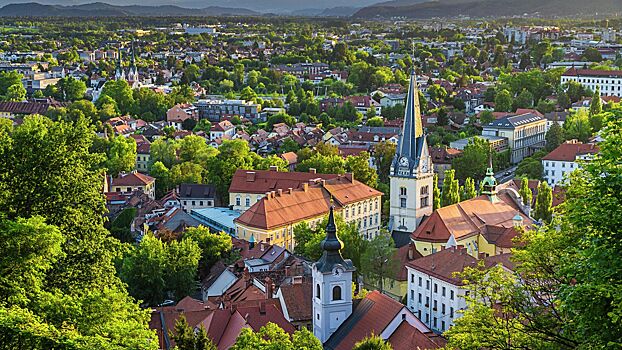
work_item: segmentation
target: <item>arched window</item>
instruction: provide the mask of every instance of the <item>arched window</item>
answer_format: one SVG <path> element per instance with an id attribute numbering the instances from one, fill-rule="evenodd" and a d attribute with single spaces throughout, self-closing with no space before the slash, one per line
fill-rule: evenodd
<path id="1" fill-rule="evenodd" d="M 400 187 L 400 196 L 405 196 L 407 195 L 407 191 L 406 187 Z"/>
<path id="2" fill-rule="evenodd" d="M 342 294 L 341 287 L 339 286 L 334 286 L 332 292 L 332 300 L 342 300 Z"/>
<path id="3" fill-rule="evenodd" d="M 318 283 L 316 286 L 316 298 L 321 299 L 320 294 L 320 286 Z"/>

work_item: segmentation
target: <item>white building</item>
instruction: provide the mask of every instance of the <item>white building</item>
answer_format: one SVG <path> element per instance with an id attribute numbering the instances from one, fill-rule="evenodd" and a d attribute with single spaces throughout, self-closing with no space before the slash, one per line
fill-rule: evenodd
<path id="1" fill-rule="evenodd" d="M 562 182 L 567 174 L 581 167 L 581 161 L 590 161 L 599 150 L 597 145 L 591 144 L 584 144 L 575 140 L 565 142 L 541 159 L 544 170 L 544 177 L 548 184 L 552 187 Z"/>
<path id="2" fill-rule="evenodd" d="M 458 311 L 467 308 L 465 297 L 469 295 L 469 291 L 464 286 L 461 279 L 453 274 L 462 272 L 465 267 L 476 267 L 479 261 L 469 254 L 463 246 L 454 246 L 409 262 L 406 266 L 408 271 L 408 283 L 407 306 L 415 315 L 418 319 L 435 332 L 444 332 L 454 324 L 454 320 L 461 315 Z M 485 265 L 489 267 L 501 263 L 505 266 L 512 266 L 509 262 L 509 254 L 503 254 L 484 258 Z"/>
<path id="3" fill-rule="evenodd" d="M 599 70 L 583 69 L 569 68 L 561 77 L 561 83 L 564 84 L 570 81 L 575 81 L 594 92 L 599 87 L 601 96 L 613 96 L 622 97 L 622 70 L 610 70 L 612 71 Z"/>
<path id="4" fill-rule="evenodd" d="M 425 215 L 431 215 L 432 209 L 433 167 L 422 125 L 419 102 L 419 94 L 413 70 L 410 79 L 410 85 L 407 97 L 403 128 L 401 132 L 395 156 L 390 168 L 390 213 L 389 230 L 412 233 Z"/>

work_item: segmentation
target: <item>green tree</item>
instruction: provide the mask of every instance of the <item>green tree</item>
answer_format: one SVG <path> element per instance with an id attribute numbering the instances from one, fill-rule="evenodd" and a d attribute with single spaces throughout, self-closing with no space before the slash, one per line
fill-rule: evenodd
<path id="1" fill-rule="evenodd" d="M 97 110 L 95 106 L 91 101 L 85 100 L 80 100 L 72 103 L 66 108 L 70 114 L 74 111 L 80 111 L 92 124 L 96 124 L 100 119 L 100 115 Z"/>
<path id="2" fill-rule="evenodd" d="M 379 289 L 381 293 L 384 291 L 384 283 L 387 278 L 391 279 L 395 277 L 398 269 L 398 261 L 394 259 L 396 251 L 395 245 L 391 236 L 388 232 L 382 231 L 369 241 L 364 252 L 361 257 L 361 268 L 366 280 L 371 283 Z"/>
<path id="3" fill-rule="evenodd" d="M 567 139 L 576 139 L 582 142 L 587 142 L 589 138 L 592 135 L 588 112 L 584 109 L 581 109 L 576 112 L 570 114 L 565 121 L 563 126 L 564 130 L 564 134 Z"/>
<path id="4" fill-rule="evenodd" d="M 433 185 L 433 209 L 434 211 L 440 208 L 441 206 L 441 192 L 438 185 L 438 176 L 435 172 L 434 176 Z"/>
<path id="5" fill-rule="evenodd" d="M 197 333 L 189 325 L 184 314 L 181 315 L 175 324 L 174 331 L 170 337 L 175 341 L 175 350 L 218 350 L 207 334 L 205 328 L 201 325 Z"/>
<path id="6" fill-rule="evenodd" d="M 127 172 L 133 170 L 136 164 L 137 148 L 135 140 L 129 137 L 123 137 L 120 136 L 112 138 L 109 146 L 107 166 L 109 174 L 116 177 L 121 172 Z"/>
<path id="7" fill-rule="evenodd" d="M 451 170 L 446 170 L 444 179 L 441 197 L 441 204 L 443 207 L 457 203 L 460 201 L 459 188 L 459 184 L 457 179 L 454 179 L 455 172 L 452 168 Z"/>
<path id="8" fill-rule="evenodd" d="M 538 192 L 536 198 L 535 209 L 534 207 L 533 217 L 537 220 L 541 220 L 544 222 L 549 223 L 552 218 L 552 190 L 545 181 L 541 181 L 538 187 Z"/>
<path id="9" fill-rule="evenodd" d="M 528 90 L 527 89 L 523 89 L 519 95 L 516 98 L 514 102 L 514 106 L 517 108 L 532 108 L 534 103 L 534 97 L 532 93 Z"/>
<path id="10" fill-rule="evenodd" d="M 210 161 L 211 158 L 217 156 L 218 150 L 208 145 L 205 138 L 195 135 L 189 135 L 178 141 L 179 147 L 178 152 L 180 160 L 188 162 L 189 161 L 199 164 L 205 164 Z"/>
<path id="11" fill-rule="evenodd" d="M 152 177 L 156 178 L 156 197 L 160 198 L 166 194 L 172 187 L 170 176 L 170 171 L 161 161 L 157 161 L 151 165 L 149 173 Z"/>
<path id="12" fill-rule="evenodd" d="M 231 236 L 223 232 L 217 233 L 211 233 L 209 229 L 203 226 L 189 228 L 185 231 L 183 237 L 190 239 L 196 242 L 201 250 L 201 254 L 200 267 L 206 271 L 208 271 L 211 266 L 219 260 L 225 258 L 230 254 L 233 247 L 232 244 Z"/>
<path id="13" fill-rule="evenodd" d="M 19 84 L 15 84 L 10 86 L 7 90 L 5 97 L 4 95 L 4 100 L 14 102 L 20 102 L 25 100 L 26 94 L 26 90 L 20 82 Z"/>
<path id="14" fill-rule="evenodd" d="M 63 101 L 74 101 L 79 100 L 84 98 L 86 91 L 86 84 L 81 80 L 76 79 L 72 77 L 66 77 L 59 80 L 56 85 L 57 89 L 57 97 Z"/>
<path id="15" fill-rule="evenodd" d="M 198 164 L 191 162 L 181 162 L 183 163 L 176 164 L 171 168 L 169 174 L 170 184 L 173 186 L 177 186 L 183 183 L 198 184 L 203 183 L 203 174 L 204 170 L 203 167 Z"/>
<path id="16" fill-rule="evenodd" d="M 497 93 L 497 94 L 495 98 L 495 111 L 500 112 L 510 112 L 512 108 L 513 100 L 513 99 L 509 91 L 505 89 L 504 89 Z"/>
<path id="17" fill-rule="evenodd" d="M 370 163 L 370 154 L 366 152 L 362 152 L 355 156 L 348 156 L 345 162 L 345 166 L 348 171 L 353 173 L 355 179 L 373 188 L 377 187 L 378 175 L 375 169 L 371 168 Z"/>
<path id="18" fill-rule="evenodd" d="M 595 91 L 592 97 L 592 99 L 590 104 L 589 115 L 592 116 L 596 115 L 602 112 L 602 104 L 600 96 L 600 88 L 597 86 Z"/>
<path id="19" fill-rule="evenodd" d="M 519 193 L 523 200 L 523 204 L 526 205 L 531 206 L 532 202 L 533 195 L 531 190 L 529 187 L 529 182 L 528 178 L 524 177 L 521 180 L 521 186 L 519 192 Z"/>
<path id="20" fill-rule="evenodd" d="M 8 90 L 11 86 L 20 85 L 23 87 L 22 83 L 23 75 L 15 71 L 6 71 L 4 72 L 0 72 L 0 95 L 5 96 L 7 95 Z"/>
<path id="21" fill-rule="evenodd" d="M 455 169 L 456 179 L 465 180 L 469 177 L 478 181 L 482 179 L 485 175 L 489 160 L 489 156 L 491 151 L 488 143 L 485 139 L 478 137 L 473 137 L 465 147 L 461 156 L 453 159 L 452 164 L 452 168 Z"/>
<path id="22" fill-rule="evenodd" d="M 544 170 L 541 160 L 537 158 L 531 157 L 527 157 L 522 160 L 519 164 L 515 173 L 518 176 L 525 177 L 531 179 L 542 179 L 543 174 Z"/>
<path id="23" fill-rule="evenodd" d="M 344 159 L 340 156 L 336 155 L 323 155 L 319 153 L 315 153 L 311 158 L 300 161 L 297 166 L 297 171 L 308 172 L 310 168 L 314 168 L 319 173 L 334 173 L 341 174 L 345 173 L 345 163 Z"/>
<path id="24" fill-rule="evenodd" d="M 479 115 L 480 124 L 482 125 L 486 125 L 494 121 L 495 120 L 494 116 L 490 110 L 483 110 Z"/>
<path id="25" fill-rule="evenodd" d="M 373 334 L 356 343 L 352 349 L 353 350 L 393 350 L 392 346 L 387 342 L 380 337 Z"/>
<path id="26" fill-rule="evenodd" d="M 474 198 L 477 196 L 477 192 L 475 186 L 475 180 L 469 177 L 465 180 L 463 196 L 462 194 L 461 199 L 462 201 Z"/>
<path id="27" fill-rule="evenodd" d="M 559 123 L 555 119 L 553 123 L 547 132 L 545 136 L 546 144 L 546 150 L 550 152 L 555 149 L 564 142 L 565 138 L 564 135 L 564 131 Z"/>
<path id="28" fill-rule="evenodd" d="M 179 149 L 180 145 L 178 141 L 171 139 L 158 138 L 158 139 L 151 143 L 150 150 L 150 158 L 152 163 L 161 162 L 168 168 L 171 168 L 177 160 L 177 153 Z"/>
<path id="29" fill-rule="evenodd" d="M 144 301 L 150 305 L 158 305 L 170 294 L 178 300 L 192 292 L 196 287 L 196 274 L 201 251 L 197 244 L 191 240 L 185 239 L 180 242 L 174 240 L 170 244 L 166 244 L 149 233 L 142 240 L 138 246 L 129 250 L 123 258 L 119 274 L 124 282 L 127 283 L 130 294 L 140 300 Z"/>
<path id="30" fill-rule="evenodd" d="M 384 121 L 382 117 L 379 117 L 375 116 L 375 112 L 372 110 L 374 109 L 370 109 L 374 114 L 374 115 L 370 117 L 369 114 L 367 120 L 366 125 L 372 127 L 380 127 L 384 126 Z"/>
<path id="31" fill-rule="evenodd" d="M 124 80 L 108 80 L 104 86 L 98 100 L 105 96 L 109 97 L 115 102 L 119 109 L 121 113 L 125 114 L 130 113 L 133 107 L 134 101 L 133 93 L 131 88 L 128 83 Z M 100 105 L 98 102 L 98 106 Z"/>
<path id="32" fill-rule="evenodd" d="M 197 132 L 202 131 L 208 133 L 211 129 L 212 124 L 211 123 L 208 119 L 201 119 L 195 126 L 193 129 L 194 132 Z"/>
<path id="33" fill-rule="evenodd" d="M 224 140 L 219 149 L 218 155 L 211 160 L 207 165 L 209 182 L 215 185 L 223 203 L 227 203 L 229 199 L 224 196 L 228 191 L 233 175 L 237 169 L 253 169 L 253 164 L 254 158 L 247 142 L 243 140 L 238 139 L 236 140 Z"/>
<path id="34" fill-rule="evenodd" d="M 394 143 L 386 141 L 382 141 L 374 146 L 374 156 L 378 174 L 378 179 L 380 182 L 387 183 L 389 182 L 389 174 L 390 166 L 392 162 L 395 155 L 396 147 Z"/>

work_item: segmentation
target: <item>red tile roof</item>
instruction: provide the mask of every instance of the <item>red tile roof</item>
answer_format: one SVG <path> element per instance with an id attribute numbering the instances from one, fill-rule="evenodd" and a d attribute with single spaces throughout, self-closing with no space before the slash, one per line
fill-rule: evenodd
<path id="1" fill-rule="evenodd" d="M 593 144 L 584 144 L 580 142 L 567 142 L 560 145 L 554 150 L 541 159 L 543 160 L 558 161 L 566 161 L 571 162 L 576 160 L 577 156 L 589 154 L 594 154 L 598 153 L 599 149 L 597 145 Z"/>
<path id="2" fill-rule="evenodd" d="M 237 169 L 233 177 L 229 189 L 229 193 L 247 193 L 264 194 L 271 191 L 275 191 L 279 189 L 286 190 L 289 188 L 297 189 L 302 187 L 302 184 L 314 179 L 329 179 L 337 177 L 337 174 L 319 174 L 308 172 L 282 172 L 266 170 L 251 170 Z"/>
<path id="3" fill-rule="evenodd" d="M 328 213 L 332 198 L 338 210 L 342 207 L 351 203 L 380 196 L 382 193 L 358 181 L 352 179 L 351 174 L 327 180 L 317 180 L 302 189 L 295 189 L 272 193 L 262 198 L 235 220 L 236 223 L 265 230 L 285 226 L 303 220 L 321 216 Z"/>
<path id="4" fill-rule="evenodd" d="M 391 345 L 394 350 L 421 350 L 436 349 L 444 347 L 446 344 L 446 340 L 439 335 L 432 332 L 426 332 L 425 334 L 405 321 L 404 320 L 387 340 Z"/>
<path id="5" fill-rule="evenodd" d="M 487 195 L 483 195 L 455 204 L 444 207 L 438 209 L 413 232 L 412 236 L 413 240 L 431 242 L 447 242 L 453 233 L 455 240 L 472 235 L 481 234 L 486 234 L 486 226 L 497 226 L 507 228 L 513 227 L 513 219 L 516 214 L 520 214 L 523 219 L 523 223 L 528 227 L 533 223 L 530 219 L 519 210 L 510 198 L 505 194 L 500 194 L 498 201 L 491 201 Z"/>
<path id="6" fill-rule="evenodd" d="M 280 157 L 285 160 L 288 164 L 288 165 L 297 164 L 297 154 L 294 152 L 287 152 L 282 154 L 281 153 Z"/>
<path id="7" fill-rule="evenodd" d="M 120 175 L 112 180 L 112 186 L 144 186 L 153 183 L 156 179 L 152 177 L 138 172 L 130 172 L 132 173 L 118 174 Z"/>
<path id="8" fill-rule="evenodd" d="M 324 347 L 336 350 L 351 350 L 355 344 L 373 333 L 377 335 L 381 333 L 405 306 L 397 301 L 377 291 L 372 291 L 361 301 L 351 315 L 335 332 L 328 340 Z"/>
<path id="9" fill-rule="evenodd" d="M 395 254 L 394 259 L 399 260 L 399 268 L 396 279 L 398 281 L 407 281 L 408 277 L 408 272 L 406 267 L 407 263 L 408 263 L 422 257 L 422 255 L 415 247 L 414 243 L 410 242 L 410 243 L 403 246 L 398 249 Z"/>
<path id="10" fill-rule="evenodd" d="M 450 148 L 446 147 L 429 147 L 429 152 L 431 157 L 434 164 L 452 164 L 452 160 L 462 155 L 462 151 L 454 148 Z"/>
<path id="11" fill-rule="evenodd" d="M 290 319 L 294 321 L 304 321 L 312 319 L 312 284 L 307 282 L 303 283 L 291 284 L 285 285 L 281 285 L 280 290 Z"/>
<path id="12" fill-rule="evenodd" d="M 447 282 L 456 285 L 462 285 L 462 279 L 453 274 L 463 271 L 465 267 L 473 267 L 477 266 L 477 260 L 473 256 L 469 255 L 466 248 L 460 246 L 458 247 L 452 247 L 426 256 L 408 263 L 408 266 L 412 268 Z"/>
<path id="13" fill-rule="evenodd" d="M 581 69 L 577 69 L 573 67 L 567 70 L 562 76 L 594 76 L 615 77 L 622 77 L 622 70 L 601 70 Z"/>

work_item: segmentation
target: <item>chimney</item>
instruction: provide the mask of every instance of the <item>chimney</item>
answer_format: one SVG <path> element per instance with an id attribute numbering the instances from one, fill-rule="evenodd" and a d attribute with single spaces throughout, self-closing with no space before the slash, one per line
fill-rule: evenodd
<path id="1" fill-rule="evenodd" d="M 353 173 L 346 173 L 345 176 L 346 180 L 347 178 L 352 184 L 354 180 L 354 176 Z"/>
<path id="2" fill-rule="evenodd" d="M 282 189 L 278 189 L 277 192 L 277 196 L 281 197 L 283 192 Z"/>
<path id="3" fill-rule="evenodd" d="M 265 249 L 265 244 L 269 244 L 270 243 L 270 239 L 269 236 L 266 240 L 266 243 L 261 242 L 259 245 L 260 247 L 260 251 L 262 251 L 262 253 Z"/>
<path id="4" fill-rule="evenodd" d="M 292 194 L 293 190 L 294 189 L 290 187 L 289 189 L 288 187 L 288 193 L 291 194 Z"/>
<path id="5" fill-rule="evenodd" d="M 276 192 L 275 191 L 271 191 L 270 194 L 271 194 L 271 198 L 275 198 Z"/>
<path id="6" fill-rule="evenodd" d="M 263 301 L 259 303 L 259 307 L 260 315 L 264 315 L 266 314 L 266 310 L 265 301 L 264 303 Z"/>
<path id="7" fill-rule="evenodd" d="M 269 200 L 271 195 L 271 192 L 266 192 L 265 197 L 265 198 Z"/>
<path id="8" fill-rule="evenodd" d="M 270 172 L 271 171 L 278 171 L 278 166 L 272 165 L 269 167 Z"/>
<path id="9" fill-rule="evenodd" d="M 255 181 L 255 177 L 256 173 L 252 171 L 247 171 L 246 174 L 246 181 L 249 182 L 253 182 Z"/>
<path id="10" fill-rule="evenodd" d="M 303 183 L 303 191 L 306 192 L 307 192 L 308 188 L 308 183 Z"/>
<path id="11" fill-rule="evenodd" d="M 321 179 L 320 182 L 322 187 L 325 187 L 326 183 L 326 180 L 325 179 Z"/>
<path id="12" fill-rule="evenodd" d="M 315 168 L 309 168 L 309 173 L 316 174 L 316 172 L 317 172 Z"/>
<path id="13" fill-rule="evenodd" d="M 478 255 L 478 260 L 484 259 L 487 255 L 487 254 L 483 252 L 479 252 Z"/>
<path id="14" fill-rule="evenodd" d="M 415 247 L 413 241 L 409 242 L 408 256 L 408 260 L 413 260 L 414 258 L 414 253 Z"/>
<path id="15" fill-rule="evenodd" d="M 265 289 L 266 299 L 272 299 L 273 295 L 273 290 L 274 286 L 272 280 L 271 281 L 270 277 L 266 277 L 264 281 L 265 283 Z"/>

